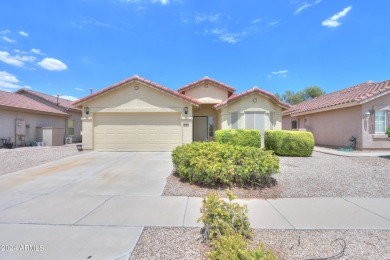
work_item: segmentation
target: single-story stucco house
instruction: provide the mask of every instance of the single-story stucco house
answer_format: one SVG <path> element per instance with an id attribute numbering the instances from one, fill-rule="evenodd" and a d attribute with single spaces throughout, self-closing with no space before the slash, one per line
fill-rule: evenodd
<path id="1" fill-rule="evenodd" d="M 235 89 L 225 84 L 207 77 L 180 88 L 177 92 L 153 82 L 138 76 L 134 76 L 76 101 L 72 104 L 83 109 L 82 124 L 82 131 L 83 149 L 88 149 L 114 151 L 170 151 L 179 145 L 196 141 L 209 141 L 214 140 L 214 131 L 220 129 L 259 129 L 263 134 L 266 129 L 281 129 L 282 111 L 288 109 L 289 105 L 281 101 L 272 94 L 256 87 L 240 94 L 234 94 Z"/>
<path id="2" fill-rule="evenodd" d="M 14 93 L 4 91 L 0 91 L 0 139 L 14 144 L 15 147 L 29 145 L 35 141 L 44 143 L 49 146 L 64 145 L 66 137 L 69 137 L 81 139 L 81 110 L 73 107 L 70 100 L 58 98 L 58 106 L 50 103 L 50 99 L 57 103 L 57 97 L 53 97 L 39 92 L 24 89 Z M 47 98 L 47 101 L 42 100 Z M 0 142 L 1 147 L 3 142 Z"/>
<path id="3" fill-rule="evenodd" d="M 309 100 L 300 103 L 283 112 L 283 130 L 306 130 L 312 132 L 314 136 L 316 145 L 335 147 L 345 147 L 349 145 L 349 140 L 352 136 L 356 138 L 356 148 L 360 150 L 381 149 L 390 149 L 390 142 L 385 132 L 390 123 L 390 80 L 377 83 L 370 81 L 347 88 Z"/>

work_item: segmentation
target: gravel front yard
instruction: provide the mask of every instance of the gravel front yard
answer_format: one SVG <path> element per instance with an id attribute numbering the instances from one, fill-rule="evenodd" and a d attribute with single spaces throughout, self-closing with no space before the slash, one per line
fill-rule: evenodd
<path id="1" fill-rule="evenodd" d="M 371 259 L 382 260 L 390 259 L 390 231 L 372 230 L 263 230 L 257 229 L 253 231 L 252 246 L 258 246 L 262 241 L 266 248 L 270 248 L 280 259 Z M 180 259 L 184 260 L 203 259 L 207 259 L 207 251 L 211 249 L 205 244 L 201 243 L 200 228 L 168 228 L 146 227 L 143 232 L 139 241 L 130 259 L 134 260 L 147 259 Z M 329 258 L 343 252 L 343 257 Z"/>
<path id="2" fill-rule="evenodd" d="M 62 146 L 55 146 L 51 147 L 47 146 L 43 147 L 24 147 L 12 149 L 0 149 L 0 160 L 1 164 L 0 171 L 0 175 L 24 169 L 60 159 L 66 157 L 81 153 L 77 149 L 76 144 L 69 144 Z"/>
<path id="3" fill-rule="evenodd" d="M 232 188 L 233 193 L 240 198 L 288 198 L 311 197 L 390 197 L 390 158 L 372 157 L 345 157 L 326 154 L 314 151 L 312 157 L 280 157 L 280 173 L 273 176 L 277 182 L 276 186 L 253 189 Z M 187 196 L 202 197 L 207 195 L 215 189 L 203 188 L 180 181 L 175 175 L 170 175 L 168 179 L 163 195 L 170 196 Z M 223 189 L 218 190 L 219 195 L 225 197 Z"/>

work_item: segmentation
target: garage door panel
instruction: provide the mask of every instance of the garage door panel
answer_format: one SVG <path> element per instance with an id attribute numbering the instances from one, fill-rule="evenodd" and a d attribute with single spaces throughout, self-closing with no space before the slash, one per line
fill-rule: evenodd
<path id="1" fill-rule="evenodd" d="M 95 114 L 94 141 L 96 150 L 125 151 L 171 151 L 177 146 L 181 144 L 180 114 L 176 113 L 113 113 Z"/>

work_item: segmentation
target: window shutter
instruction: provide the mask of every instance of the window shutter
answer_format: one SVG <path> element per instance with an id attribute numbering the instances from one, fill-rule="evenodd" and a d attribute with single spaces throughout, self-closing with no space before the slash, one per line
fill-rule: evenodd
<path id="1" fill-rule="evenodd" d="M 232 113 L 231 114 L 231 129 L 238 129 L 239 125 L 239 116 L 238 112 L 234 112 Z"/>
<path id="2" fill-rule="evenodd" d="M 375 111 L 373 108 L 372 110 L 369 117 L 369 134 L 374 134 L 375 130 L 374 128 L 376 127 L 374 127 L 375 121 Z"/>

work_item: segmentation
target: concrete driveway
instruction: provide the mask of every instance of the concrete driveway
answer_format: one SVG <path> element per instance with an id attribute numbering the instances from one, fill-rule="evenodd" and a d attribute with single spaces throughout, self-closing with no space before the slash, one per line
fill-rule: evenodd
<path id="1" fill-rule="evenodd" d="M 170 174 L 172 167 L 170 153 L 161 153 L 89 152 L 24 170 L 0 176 L 0 259 L 128 259 L 142 231 L 142 225 L 134 225 L 134 219 L 130 221 L 126 217 L 134 215 L 134 207 L 142 208 L 142 203 L 150 204 L 148 198 L 158 199 L 152 201 L 169 210 L 171 201 L 161 197 L 166 181 L 166 177 Z M 117 220 L 114 226 L 107 224 L 94 224 L 102 219 L 100 218 Z M 142 214 L 156 214 L 151 212 L 142 212 Z M 100 214 L 96 219 L 95 213 Z M 92 216 L 92 221 L 87 220 Z"/>

